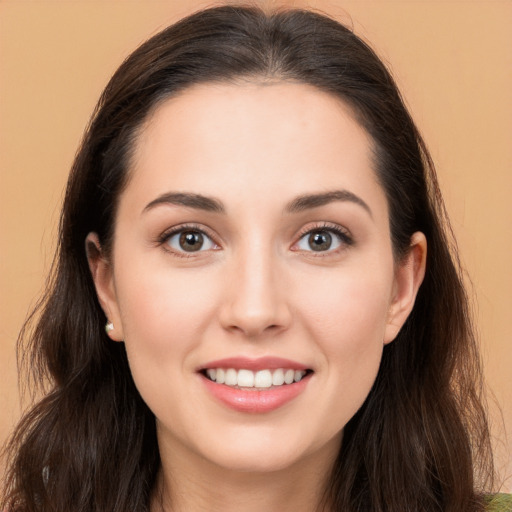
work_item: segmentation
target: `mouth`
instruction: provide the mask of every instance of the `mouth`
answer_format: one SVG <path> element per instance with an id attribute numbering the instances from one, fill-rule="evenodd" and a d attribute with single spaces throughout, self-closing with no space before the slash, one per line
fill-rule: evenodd
<path id="1" fill-rule="evenodd" d="M 305 377 L 314 372 L 310 369 L 302 370 L 298 370 L 291 368 L 263 369 L 255 371 L 245 368 L 238 369 L 232 368 L 219 368 L 209 368 L 200 370 L 204 377 L 218 384 L 223 384 L 232 388 L 239 389 L 256 390 L 266 390 L 283 386 L 287 386 L 299 382 Z"/>
<path id="2" fill-rule="evenodd" d="M 312 369 L 302 364 L 286 359 L 271 357 L 265 357 L 257 359 L 237 358 L 232 358 L 213 361 L 198 369 L 200 375 L 207 391 L 217 402 L 237 411 L 245 413 L 264 413 L 273 411 L 292 401 L 297 397 L 304 393 L 314 373 Z"/>

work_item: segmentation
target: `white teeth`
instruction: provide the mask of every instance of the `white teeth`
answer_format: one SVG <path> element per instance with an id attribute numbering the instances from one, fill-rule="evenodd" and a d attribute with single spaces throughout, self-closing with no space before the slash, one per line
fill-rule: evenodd
<path id="1" fill-rule="evenodd" d="M 286 384 L 290 384 L 295 381 L 294 380 L 295 373 L 294 370 L 290 369 L 288 371 L 287 369 L 284 375 L 284 381 Z"/>
<path id="2" fill-rule="evenodd" d="M 284 372 L 282 369 L 278 369 L 276 370 L 275 370 L 272 376 L 272 384 L 278 386 L 283 384 L 284 382 Z"/>
<path id="3" fill-rule="evenodd" d="M 224 382 L 226 385 L 235 386 L 238 384 L 238 380 L 237 371 L 231 368 L 232 369 L 227 369 L 225 375 L 225 382 Z"/>
<path id="4" fill-rule="evenodd" d="M 260 370 L 262 371 L 258 371 L 255 375 L 254 382 L 254 387 L 261 388 L 268 388 L 273 385 L 272 384 L 272 375 L 270 371 L 271 370 Z"/>
<path id="5" fill-rule="evenodd" d="M 242 369 L 238 371 L 238 386 L 243 387 L 254 387 L 254 385 L 255 377 L 253 372 L 249 370 Z"/>
<path id="6" fill-rule="evenodd" d="M 291 384 L 295 382 L 299 382 L 305 375 L 307 371 L 288 369 L 280 369 L 272 370 L 266 369 L 255 372 L 245 369 L 236 370 L 232 368 L 225 369 L 221 368 L 211 368 L 206 370 L 206 374 L 212 381 L 234 387 L 267 389 L 273 386 L 280 386 L 284 384 Z"/>
<path id="7" fill-rule="evenodd" d="M 225 381 L 225 373 L 224 369 L 220 369 L 220 368 L 216 370 L 216 382 L 220 384 L 223 384 Z"/>

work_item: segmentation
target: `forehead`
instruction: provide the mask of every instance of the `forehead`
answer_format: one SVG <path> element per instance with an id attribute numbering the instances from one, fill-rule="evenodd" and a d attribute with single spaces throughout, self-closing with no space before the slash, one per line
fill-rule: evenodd
<path id="1" fill-rule="evenodd" d="M 131 177 L 126 192 L 135 191 L 139 197 L 145 196 L 148 201 L 165 191 L 191 191 L 213 196 L 225 196 L 227 200 L 246 200 L 248 194 L 263 200 L 272 196 L 273 192 L 280 191 L 284 202 L 291 197 L 313 191 L 317 192 L 343 187 L 358 195 L 368 195 L 369 190 L 382 195 L 373 167 L 371 138 L 355 119 L 349 107 L 336 97 L 306 84 L 278 82 L 277 83 L 203 84 L 194 86 L 160 104 L 148 118 L 140 131 L 130 169 Z"/>

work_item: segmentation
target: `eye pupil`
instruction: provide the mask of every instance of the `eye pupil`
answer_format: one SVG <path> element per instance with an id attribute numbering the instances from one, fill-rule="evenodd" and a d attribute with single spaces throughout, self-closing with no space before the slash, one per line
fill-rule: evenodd
<path id="1" fill-rule="evenodd" d="M 203 236 L 200 232 L 186 231 L 181 234 L 179 240 L 179 244 L 181 248 L 185 251 L 190 252 L 198 251 L 202 248 L 204 241 Z"/>
<path id="2" fill-rule="evenodd" d="M 308 242 L 310 246 L 313 251 L 321 251 L 328 250 L 332 243 L 332 236 L 326 231 L 319 231 L 310 234 Z"/>

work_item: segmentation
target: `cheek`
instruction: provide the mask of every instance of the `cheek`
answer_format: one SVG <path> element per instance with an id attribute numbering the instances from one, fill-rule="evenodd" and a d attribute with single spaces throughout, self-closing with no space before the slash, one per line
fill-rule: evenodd
<path id="1" fill-rule="evenodd" d="M 344 345 L 353 349 L 357 352 L 364 351 L 367 343 L 377 342 L 382 343 L 389 310 L 391 293 L 391 280 L 386 278 L 386 273 L 382 272 L 373 274 L 362 272 L 345 272 L 338 275 L 328 275 L 321 279 L 313 279 L 308 283 L 304 283 L 304 287 L 301 293 L 301 308 L 304 312 L 304 316 L 312 332 L 317 332 L 329 352 L 336 353 L 337 349 L 342 350 Z"/>
<path id="2" fill-rule="evenodd" d="M 145 361 L 155 368 L 186 364 L 185 355 L 191 351 L 200 340 L 199 334 L 212 317 L 214 309 L 213 291 L 220 286 L 214 275 L 209 275 L 197 269 L 190 271 L 177 271 L 164 264 L 156 264 L 142 267 L 133 261 L 123 266 L 120 261 L 119 268 L 123 270 L 118 277 L 119 284 L 116 289 L 122 321 L 126 347 L 132 364 Z"/>
<path id="3" fill-rule="evenodd" d="M 327 381 L 326 388 L 334 391 L 329 396 L 325 395 L 326 407 L 336 411 L 343 417 L 332 420 L 344 425 L 363 403 L 372 386 L 378 371 L 381 359 L 391 291 L 391 282 L 382 277 L 384 273 L 374 275 L 354 272 L 353 274 L 331 279 L 327 282 L 310 283 L 309 293 L 302 296 L 305 325 L 321 352 Z"/>
<path id="4" fill-rule="evenodd" d="M 131 372 L 136 386 L 143 399 L 156 416 L 168 424 L 185 407 L 192 418 L 195 410 L 201 410 L 201 404 L 196 402 L 197 396 L 191 394 L 184 406 L 182 398 L 184 390 L 183 374 L 189 374 L 194 367 L 191 355 L 200 346 L 204 331 L 211 321 L 215 302 L 212 297 L 213 291 L 222 285 L 212 276 L 205 276 L 197 269 L 191 273 L 172 270 L 167 264 L 155 264 L 142 267 L 134 259 L 124 265 L 119 262 L 118 268 L 123 270 L 119 274 L 116 289 L 125 339 L 124 340 Z"/>

